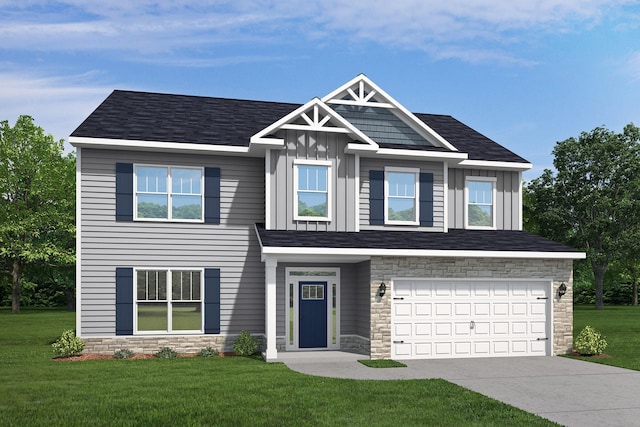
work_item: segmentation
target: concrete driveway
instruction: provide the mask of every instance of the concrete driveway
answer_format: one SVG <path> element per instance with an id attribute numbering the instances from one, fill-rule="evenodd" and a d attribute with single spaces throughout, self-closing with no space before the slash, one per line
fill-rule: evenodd
<path id="1" fill-rule="evenodd" d="M 292 370 L 312 375 L 342 378 L 387 380 L 441 378 L 561 424 L 569 426 L 640 426 L 640 372 L 560 357 L 528 357 L 403 361 L 408 367 L 380 369 L 369 368 L 356 361 L 364 356 L 338 352 L 315 352 L 311 353 L 281 353 L 277 356 Z"/>

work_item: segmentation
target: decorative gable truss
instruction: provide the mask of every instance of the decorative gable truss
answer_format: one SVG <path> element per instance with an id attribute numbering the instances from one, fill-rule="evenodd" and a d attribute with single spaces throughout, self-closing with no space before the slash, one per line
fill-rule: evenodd
<path id="1" fill-rule="evenodd" d="M 260 146 L 266 148 L 283 148 L 285 144 L 284 139 L 278 138 L 273 136 L 277 131 L 291 129 L 291 130 L 338 133 L 348 134 L 352 139 L 359 141 L 356 143 L 350 143 L 348 147 L 355 146 L 360 150 L 373 151 L 377 151 L 379 147 L 374 141 L 341 116 L 318 98 L 317 97 L 305 104 L 256 134 L 252 136 L 250 141 L 252 146 Z"/>
<path id="2" fill-rule="evenodd" d="M 322 98 L 322 101 L 330 105 L 343 105 L 361 107 L 366 107 L 386 109 L 413 129 L 428 142 L 434 146 L 446 148 L 452 151 L 458 151 L 456 147 L 451 144 L 384 91 L 363 74 L 361 74 L 345 84 Z"/>

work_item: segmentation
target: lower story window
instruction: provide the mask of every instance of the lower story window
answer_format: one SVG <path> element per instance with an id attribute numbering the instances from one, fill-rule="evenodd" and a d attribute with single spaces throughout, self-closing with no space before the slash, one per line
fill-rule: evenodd
<path id="1" fill-rule="evenodd" d="M 170 332 L 181 331 L 202 332 L 203 318 L 202 281 L 203 275 L 201 270 L 162 269 L 162 270 L 141 270 L 136 270 L 136 332 Z"/>

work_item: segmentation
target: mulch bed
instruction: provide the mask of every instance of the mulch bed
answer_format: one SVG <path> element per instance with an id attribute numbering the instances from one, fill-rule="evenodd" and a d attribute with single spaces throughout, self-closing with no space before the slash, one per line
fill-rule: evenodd
<path id="1" fill-rule="evenodd" d="M 610 355 L 602 353 L 603 354 L 591 355 L 584 355 L 574 350 L 572 353 L 572 356 L 580 357 L 585 358 L 613 358 Z"/>
<path id="2" fill-rule="evenodd" d="M 79 355 L 73 356 L 61 356 L 53 358 L 54 361 L 76 361 L 99 360 L 109 360 L 114 359 L 112 355 L 97 354 L 91 353 L 84 353 Z M 154 359 L 159 358 L 153 354 L 135 354 L 127 360 L 148 359 Z M 180 358 L 200 357 L 197 353 L 181 353 L 176 356 Z M 217 357 L 232 357 L 237 356 L 232 352 L 221 352 Z"/>

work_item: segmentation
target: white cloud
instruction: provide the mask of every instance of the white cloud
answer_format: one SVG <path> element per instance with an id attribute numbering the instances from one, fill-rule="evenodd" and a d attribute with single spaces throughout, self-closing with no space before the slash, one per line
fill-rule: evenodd
<path id="1" fill-rule="evenodd" d="M 111 89 L 94 83 L 95 76 L 91 73 L 67 76 L 45 76 L 27 75 L 13 71 L 0 71 L 0 120 L 8 120 L 12 126 L 20 115 L 29 115 L 33 117 L 35 124 L 43 128 L 45 132 L 53 135 L 56 140 L 68 138 L 69 134 L 85 119 L 89 112 L 96 108 L 103 99 L 110 93 Z"/>
<path id="2" fill-rule="evenodd" d="M 193 0 L 142 0 L 138 1 L 106 0 L 65 0 L 56 2 L 54 8 L 45 0 L 34 0 L 27 2 L 0 2 L 0 6 L 7 10 L 0 22 L 0 49 L 39 49 L 48 51 L 107 50 L 134 52 L 149 55 L 170 51 L 189 54 L 184 50 L 237 43 L 256 44 L 304 37 L 311 43 L 336 40 L 366 41 L 396 47 L 426 51 L 435 58 L 457 58 L 467 61 L 491 61 L 528 63 L 528 59 L 518 58 L 519 47 L 544 34 L 561 32 L 595 24 L 606 14 L 622 12 L 624 6 L 638 0 L 394 0 L 325 0 L 321 2 L 305 0 L 221 0 L 215 1 Z"/>

